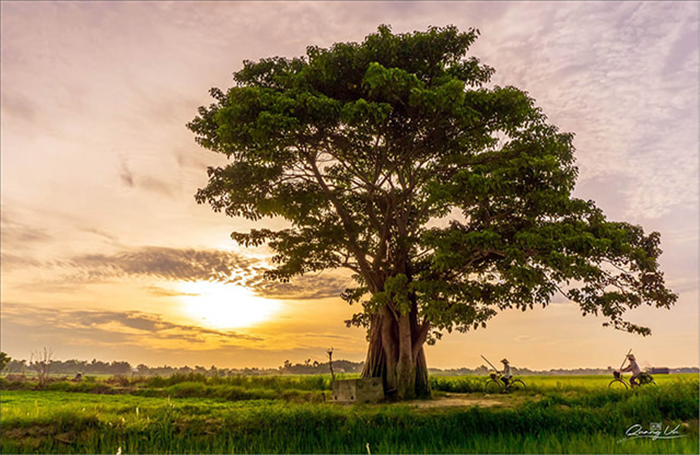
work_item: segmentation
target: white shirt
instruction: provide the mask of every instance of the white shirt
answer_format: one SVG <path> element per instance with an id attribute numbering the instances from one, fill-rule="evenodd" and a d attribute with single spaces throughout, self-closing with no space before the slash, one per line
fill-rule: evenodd
<path id="1" fill-rule="evenodd" d="M 631 371 L 633 374 L 633 376 L 637 376 L 641 373 L 641 369 L 640 368 L 634 359 L 628 359 L 630 365 L 619 371 L 623 372 L 627 372 Z"/>
<path id="2" fill-rule="evenodd" d="M 506 379 L 510 379 L 513 376 L 511 368 L 509 364 L 505 364 L 504 367 L 504 369 L 502 374 Z"/>

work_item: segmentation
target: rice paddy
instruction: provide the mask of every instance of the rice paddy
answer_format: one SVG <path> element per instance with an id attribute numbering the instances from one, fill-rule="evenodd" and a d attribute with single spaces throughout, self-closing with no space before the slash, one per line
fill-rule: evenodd
<path id="1" fill-rule="evenodd" d="M 368 453 L 397 453 L 698 453 L 698 375 L 672 375 L 657 378 L 658 385 L 631 390 L 608 390 L 609 377 L 524 377 L 528 390 L 488 397 L 477 385 L 483 385 L 484 377 L 433 377 L 434 400 L 360 405 L 342 405 L 329 402 L 331 379 L 326 376 L 216 378 L 199 375 L 181 375 L 168 378 L 143 378 L 133 383 L 96 381 L 89 387 L 82 383 L 54 382 L 45 390 L 26 390 L 32 385 L 2 382 L 0 426 L 0 450 L 4 453 L 284 453 Z M 443 406 L 442 402 L 463 400 L 464 405 Z M 491 399 L 490 407 L 479 404 Z"/>

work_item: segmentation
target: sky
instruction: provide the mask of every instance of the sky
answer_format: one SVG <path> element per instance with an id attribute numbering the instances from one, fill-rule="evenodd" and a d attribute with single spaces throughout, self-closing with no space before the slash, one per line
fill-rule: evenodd
<path id="1" fill-rule="evenodd" d="M 575 197 L 594 200 L 610 220 L 630 222 L 661 233 L 663 254 L 660 261 L 669 287 L 680 296 L 672 310 L 642 308 L 627 314 L 632 321 L 652 328 L 652 337 L 642 337 L 602 327 L 602 319 L 582 317 L 577 306 L 560 298 L 544 309 L 505 312 L 495 317 L 485 330 L 448 335 L 426 351 L 430 368 L 478 367 L 481 353 L 494 361 L 506 356 L 514 366 L 542 369 L 616 366 L 631 348 L 643 366 L 698 366 L 699 260 L 698 2 L 689 2 L 135 2 L 1 2 L 0 120 L 1 226 L 0 348 L 14 358 L 25 358 L 47 346 L 57 359 L 119 360 L 156 366 L 278 367 L 285 361 L 324 360 L 330 346 L 336 359 L 364 360 L 367 345 L 364 330 L 344 326 L 354 311 L 337 296 L 348 285 L 347 274 L 330 271 L 281 284 L 261 279 L 271 254 L 266 248 L 244 249 L 230 240 L 230 233 L 263 225 L 218 214 L 194 201 L 194 193 L 207 183 L 206 167 L 225 163 L 222 158 L 199 147 L 185 124 L 196 116 L 198 106 L 210 104 L 209 88 L 228 88 L 243 61 L 275 56 L 302 56 L 309 45 L 328 47 L 337 42 L 361 41 L 383 23 L 400 33 L 453 24 L 461 30 L 479 28 L 480 36 L 469 52 L 497 70 L 492 83 L 525 89 L 561 131 L 573 132 L 579 176 Z M 274 219 L 263 226 L 274 229 L 284 224 Z"/>

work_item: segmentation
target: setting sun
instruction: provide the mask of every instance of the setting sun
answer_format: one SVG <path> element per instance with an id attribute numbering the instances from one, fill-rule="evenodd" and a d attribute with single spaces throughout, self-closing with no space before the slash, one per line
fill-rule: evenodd
<path id="1" fill-rule="evenodd" d="M 279 309 L 279 302 L 255 296 L 249 289 L 237 285 L 202 281 L 182 283 L 178 289 L 187 295 L 180 297 L 184 304 L 184 313 L 199 322 L 211 327 L 222 329 L 249 327 L 270 320 Z"/>

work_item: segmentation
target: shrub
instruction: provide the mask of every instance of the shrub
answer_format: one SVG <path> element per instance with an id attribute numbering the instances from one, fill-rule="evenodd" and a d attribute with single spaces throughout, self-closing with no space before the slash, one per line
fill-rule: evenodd
<path id="1" fill-rule="evenodd" d="M 170 395 L 177 398 L 194 397 L 199 397 L 206 396 L 206 385 L 198 382 L 182 382 L 171 386 L 167 388 Z"/>

